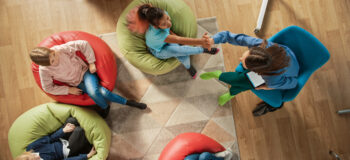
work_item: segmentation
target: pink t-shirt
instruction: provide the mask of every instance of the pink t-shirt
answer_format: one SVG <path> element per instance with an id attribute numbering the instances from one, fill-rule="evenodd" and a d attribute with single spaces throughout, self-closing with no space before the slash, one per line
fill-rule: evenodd
<path id="1" fill-rule="evenodd" d="M 59 64 L 56 66 L 39 66 L 39 73 L 42 87 L 45 92 L 55 95 L 68 95 L 69 86 L 65 86 L 57 85 L 53 83 L 53 79 L 67 84 L 71 86 L 77 86 L 82 82 L 84 73 L 88 70 L 88 67 L 84 61 L 80 57 L 76 55 L 76 51 L 80 51 L 85 57 L 89 64 L 94 63 L 95 61 L 95 57 L 94 52 L 92 48 L 88 42 L 83 40 L 77 40 L 75 41 L 71 41 L 61 45 L 53 46 L 51 49 L 58 53 L 59 53 Z"/>

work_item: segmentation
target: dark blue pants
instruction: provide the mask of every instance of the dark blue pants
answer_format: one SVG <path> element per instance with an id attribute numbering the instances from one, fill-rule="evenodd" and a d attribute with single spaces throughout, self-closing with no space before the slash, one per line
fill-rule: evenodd
<path id="1" fill-rule="evenodd" d="M 192 154 L 187 156 L 184 160 L 223 160 L 225 159 L 221 157 L 217 157 L 213 154 L 208 152 L 204 152 L 200 154 Z"/>

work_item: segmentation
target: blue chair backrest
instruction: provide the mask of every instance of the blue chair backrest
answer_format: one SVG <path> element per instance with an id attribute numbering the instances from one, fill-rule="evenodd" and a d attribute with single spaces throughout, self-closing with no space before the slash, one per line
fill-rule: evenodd
<path id="1" fill-rule="evenodd" d="M 300 66 L 300 68 L 298 80 L 298 84 L 296 88 L 288 90 L 283 90 L 282 97 L 283 97 L 282 102 L 293 100 L 301 90 L 312 73 L 323 65 L 329 60 L 330 56 L 329 52 L 323 44 L 316 38 L 311 34 L 305 30 L 297 26 L 289 26 L 276 34 L 269 39 L 270 41 L 288 46 L 295 54 Z"/>

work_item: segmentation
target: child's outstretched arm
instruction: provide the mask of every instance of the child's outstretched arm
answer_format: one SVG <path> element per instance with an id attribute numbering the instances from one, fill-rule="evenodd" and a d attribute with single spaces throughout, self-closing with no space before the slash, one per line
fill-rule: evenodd
<path id="1" fill-rule="evenodd" d="M 211 43 L 216 43 L 214 44 L 223 43 L 229 43 L 235 45 L 251 47 L 261 45 L 259 44 L 263 43 L 263 40 L 258 38 L 247 36 L 249 35 L 242 34 L 238 34 L 232 33 L 228 31 L 223 31 L 214 35 L 211 40 Z"/>
<path id="2" fill-rule="evenodd" d="M 204 48 L 210 49 L 210 44 L 207 43 L 206 38 L 192 38 L 177 36 L 175 33 L 171 32 L 170 33 L 164 41 L 164 42 L 169 43 L 174 43 L 186 45 L 200 45 Z M 205 35 L 207 34 L 206 32 Z"/>

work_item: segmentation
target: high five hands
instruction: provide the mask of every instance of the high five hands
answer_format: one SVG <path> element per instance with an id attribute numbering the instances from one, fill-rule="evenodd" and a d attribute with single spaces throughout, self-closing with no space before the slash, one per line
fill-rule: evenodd
<path id="1" fill-rule="evenodd" d="M 214 43 L 213 37 L 212 39 L 209 35 L 208 37 L 208 33 L 206 31 L 202 37 L 202 42 L 203 40 L 202 45 L 202 47 L 207 49 L 210 50 L 211 50 L 211 47 Z"/>

